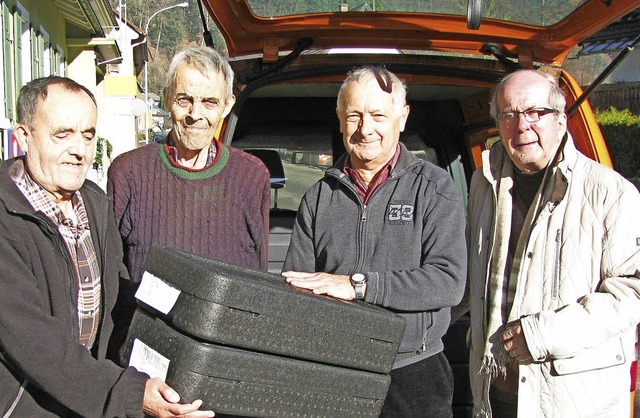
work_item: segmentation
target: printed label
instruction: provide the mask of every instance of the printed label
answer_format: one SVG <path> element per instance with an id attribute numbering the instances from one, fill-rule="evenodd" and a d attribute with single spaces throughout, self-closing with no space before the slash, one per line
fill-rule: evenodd
<path id="1" fill-rule="evenodd" d="M 149 272 L 145 271 L 138 289 L 135 295 L 136 298 L 166 315 L 169 312 L 175 304 L 181 291 L 171 286 Z"/>
<path id="2" fill-rule="evenodd" d="M 132 350 L 129 362 L 129 366 L 135 367 L 139 371 L 147 374 L 152 378 L 159 377 L 164 381 L 166 378 L 170 360 L 148 346 L 138 339 L 134 339 Z"/>

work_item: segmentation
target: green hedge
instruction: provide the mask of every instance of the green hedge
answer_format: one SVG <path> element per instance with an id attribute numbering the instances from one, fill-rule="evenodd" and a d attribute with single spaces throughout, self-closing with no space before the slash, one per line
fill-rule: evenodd
<path id="1" fill-rule="evenodd" d="M 609 150 L 613 163 L 615 169 L 624 176 L 628 178 L 636 178 L 640 177 L 640 115 L 634 115 L 628 110 L 619 110 L 612 107 L 607 110 L 596 112 L 596 117 L 601 129 Z"/>
<path id="2" fill-rule="evenodd" d="M 105 160 L 109 163 L 111 162 L 112 144 L 106 139 L 102 137 L 98 137 L 96 141 L 96 154 L 94 158 L 93 165 L 93 169 L 103 169 L 105 165 Z"/>

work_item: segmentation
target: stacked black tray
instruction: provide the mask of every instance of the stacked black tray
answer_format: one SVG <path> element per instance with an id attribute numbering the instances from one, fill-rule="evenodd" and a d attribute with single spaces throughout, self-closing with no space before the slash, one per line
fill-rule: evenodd
<path id="1" fill-rule="evenodd" d="M 203 407 L 219 413 L 260 417 L 327 417 L 378 416 L 390 381 L 389 374 L 404 331 L 405 323 L 403 318 L 383 309 L 361 302 L 346 302 L 300 290 L 287 285 L 279 275 L 247 269 L 164 247 L 153 246 L 144 265 L 146 271 L 137 294 L 141 307 L 135 314 L 128 336 L 125 355 L 128 362 L 135 342 L 136 349 L 130 363 L 143 370 L 150 363 L 161 363 L 167 382 L 181 394 L 183 401 L 203 399 Z"/>

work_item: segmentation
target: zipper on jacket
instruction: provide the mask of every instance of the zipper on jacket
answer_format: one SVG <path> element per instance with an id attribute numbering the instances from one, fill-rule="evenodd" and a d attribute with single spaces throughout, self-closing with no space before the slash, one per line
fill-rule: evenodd
<path id="1" fill-rule="evenodd" d="M 364 262 L 364 258 L 365 250 L 364 245 L 366 241 L 366 233 L 367 211 L 367 205 L 362 204 L 360 219 L 358 235 L 357 253 L 354 273 L 360 273 L 363 268 Z"/>
<path id="2" fill-rule="evenodd" d="M 556 233 L 554 246 L 555 250 L 554 257 L 554 267 L 552 289 L 552 300 L 555 301 L 558 299 L 559 287 L 560 265 L 560 258 L 561 236 L 561 229 L 557 229 Z"/>
<path id="3" fill-rule="evenodd" d="M 427 323 L 426 316 L 429 314 L 425 312 L 422 312 L 422 322 L 423 326 L 422 335 L 422 341 L 419 353 L 416 354 L 418 354 L 422 353 L 426 351 L 427 339 Z"/>
<path id="4" fill-rule="evenodd" d="M 106 291 L 105 287 L 106 283 L 106 268 L 108 244 L 108 226 L 104 224 L 104 243 L 102 255 L 102 261 L 100 271 L 101 275 L 100 279 L 101 287 L 101 321 L 98 328 L 94 344 L 92 348 L 96 354 L 96 358 L 100 358 L 99 353 L 103 330 L 106 319 L 107 312 L 106 311 Z"/>
<path id="5" fill-rule="evenodd" d="M 356 246 L 357 250 L 356 260 L 354 270 L 350 273 L 353 274 L 360 272 L 363 268 L 365 251 L 363 246 L 365 242 L 367 215 L 367 206 L 362 202 L 354 185 L 348 180 L 348 176 L 340 170 L 333 173 L 331 167 L 325 174 L 325 176 L 333 177 L 343 186 L 353 194 L 358 202 L 361 209 L 360 222 L 358 225 L 358 242 Z"/>
<path id="6" fill-rule="evenodd" d="M 69 285 L 71 314 L 72 328 L 72 337 L 77 338 L 76 330 L 79 330 L 79 320 L 77 311 L 74 311 L 73 302 L 73 292 L 77 283 L 74 282 L 73 278 L 76 274 L 73 272 L 72 263 L 68 251 L 64 243 L 61 239 L 59 231 L 51 226 L 50 222 L 37 217 L 36 218 L 39 222 L 43 223 L 52 236 L 56 237 L 55 239 L 58 245 L 58 248 L 64 259 L 67 269 Z"/>

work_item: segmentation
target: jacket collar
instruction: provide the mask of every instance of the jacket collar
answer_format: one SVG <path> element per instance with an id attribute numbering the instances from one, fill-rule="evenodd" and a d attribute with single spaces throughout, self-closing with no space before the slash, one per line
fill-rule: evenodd
<path id="1" fill-rule="evenodd" d="M 485 178 L 494 186 L 500 177 L 507 164 L 513 165 L 502 143 L 498 141 L 490 149 L 483 152 L 482 157 L 483 164 L 482 171 Z M 559 170 L 565 177 L 569 177 L 569 173 L 575 168 L 579 153 L 576 148 L 571 136 L 568 132 L 565 134 L 567 138 L 562 152 L 562 156 L 558 164 L 553 168 L 554 172 Z"/>
<path id="2" fill-rule="evenodd" d="M 9 173 L 12 165 L 21 157 L 17 157 L 0 163 L 0 199 L 4 204 L 9 212 L 18 213 L 37 216 L 37 212 L 33 208 L 29 202 L 19 189 L 12 179 Z M 93 226 L 97 221 L 96 214 L 98 213 L 102 214 L 107 210 L 108 200 L 101 189 L 94 183 L 89 180 L 85 181 L 80 189 L 84 202 L 87 207 L 87 214 Z M 103 194 L 105 198 L 101 198 Z"/>
<path id="3" fill-rule="evenodd" d="M 532 207 L 536 208 L 535 213 L 531 214 L 530 221 L 534 222 L 545 207 L 549 210 L 553 210 L 564 198 L 568 189 L 573 170 L 578 160 L 579 153 L 576 149 L 571 135 L 567 132 L 566 139 L 559 162 L 553 167 L 551 167 L 552 171 L 546 175 L 541 186 L 542 195 L 538 194 L 533 203 Z M 484 176 L 491 185 L 494 195 L 497 196 L 500 181 L 504 177 L 509 177 L 512 184 L 514 165 L 501 142 L 498 142 L 482 154 L 483 164 L 482 171 Z M 548 180 L 547 176 L 551 176 Z"/>
<path id="4" fill-rule="evenodd" d="M 0 166 L 0 200 L 2 200 L 9 211 L 14 212 L 30 214 L 34 215 L 36 212 L 14 182 L 9 173 L 11 168 L 16 161 L 23 157 L 17 157 L 12 159 L 4 161 Z"/>
<path id="5" fill-rule="evenodd" d="M 417 162 L 418 158 L 411 153 L 406 147 L 403 143 L 399 143 L 400 149 L 400 155 L 397 162 L 395 166 L 391 171 L 390 178 L 396 177 L 400 173 Z M 343 171 L 346 160 L 348 154 L 344 153 L 334 164 L 331 168 L 328 169 L 326 173 L 329 174 L 340 177 L 340 173 L 344 174 Z"/>

